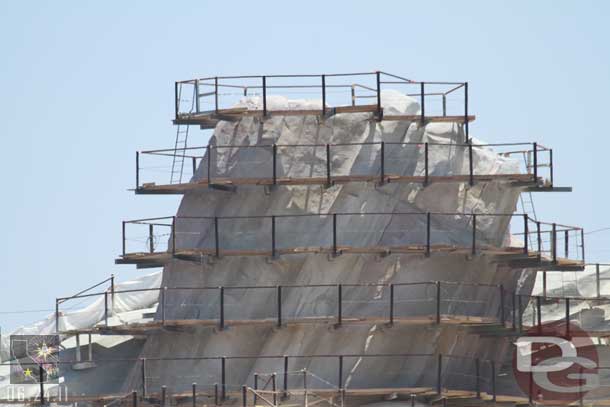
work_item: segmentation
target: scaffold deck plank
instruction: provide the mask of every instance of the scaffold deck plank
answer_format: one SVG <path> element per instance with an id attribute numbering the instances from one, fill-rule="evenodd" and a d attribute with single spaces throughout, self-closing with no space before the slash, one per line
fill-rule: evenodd
<path id="1" fill-rule="evenodd" d="M 325 254 L 329 255 L 356 254 L 371 254 L 384 256 L 394 254 L 414 254 L 427 255 L 427 246 L 419 245 L 383 246 L 355 247 L 338 245 L 336 253 L 331 247 L 309 247 L 277 248 L 274 252 L 270 249 L 233 250 L 219 249 L 219 257 L 261 256 L 270 258 L 283 255 L 306 254 Z M 476 246 L 476 255 L 487 255 L 493 257 L 493 261 L 507 265 L 513 268 L 535 268 L 541 270 L 568 271 L 578 271 L 584 269 L 584 261 L 558 257 L 554 262 L 545 255 L 530 251 L 526 255 L 521 247 L 504 247 L 482 246 Z M 205 249 L 179 249 L 174 252 L 158 252 L 150 253 L 146 252 L 128 253 L 116 259 L 115 264 L 166 264 L 174 258 L 189 261 L 199 261 L 205 257 L 216 257 L 217 254 L 215 248 Z M 473 248 L 461 246 L 432 244 L 430 248 L 430 254 L 438 253 L 471 256 Z"/>
<path id="2" fill-rule="evenodd" d="M 189 320 L 158 320 L 149 322 L 110 326 L 97 326 L 92 328 L 61 331 L 62 335 L 90 334 L 113 335 L 144 335 L 168 328 L 219 327 L 219 319 L 191 319 Z M 441 314 L 440 319 L 440 325 L 450 325 L 487 326 L 500 325 L 497 318 Z M 336 316 L 320 317 L 288 318 L 282 319 L 282 327 L 312 324 L 339 324 Z M 277 326 L 277 318 L 267 318 L 263 319 L 228 319 L 224 321 L 225 326 Z M 426 316 L 402 317 L 394 316 L 393 325 L 436 325 L 436 315 L 428 315 Z M 389 317 L 342 317 L 341 324 L 390 324 Z"/>
<path id="3" fill-rule="evenodd" d="M 139 186 L 135 191 L 139 194 L 181 194 L 203 188 L 207 188 L 214 185 L 221 186 L 232 186 L 249 185 L 270 186 L 274 185 L 293 186 L 301 185 L 306 186 L 317 185 L 328 186 L 328 178 L 324 176 L 316 177 L 277 177 L 274 184 L 274 179 L 270 177 L 256 178 L 234 178 L 214 177 L 209 180 L 206 178 L 198 181 L 177 184 L 157 185 L 152 183 Z M 437 176 L 410 176 L 387 174 L 383 178 L 379 175 L 361 176 L 357 175 L 339 176 L 330 177 L 332 184 L 339 185 L 355 182 L 395 183 L 464 183 L 472 181 L 469 175 Z M 514 183 L 521 187 L 527 184 L 535 187 L 541 179 L 535 180 L 533 174 L 491 174 L 487 175 L 473 175 L 472 182 L 499 182 Z"/>

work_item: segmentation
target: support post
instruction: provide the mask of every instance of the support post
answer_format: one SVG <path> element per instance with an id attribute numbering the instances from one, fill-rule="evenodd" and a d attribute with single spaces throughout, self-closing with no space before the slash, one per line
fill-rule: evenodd
<path id="1" fill-rule="evenodd" d="M 538 221 L 536 221 L 536 226 L 537 232 L 536 230 L 537 236 L 537 249 L 538 253 L 537 258 L 538 256 L 538 261 L 540 261 L 542 254 L 542 240 L 541 227 L 541 223 Z"/>
<path id="2" fill-rule="evenodd" d="M 277 327 L 281 329 L 282 323 L 282 286 L 278 284 L 277 289 Z"/>
<path id="3" fill-rule="evenodd" d="M 76 361 L 80 363 L 82 361 L 81 350 L 80 335 L 78 332 L 75 336 L 76 344 L 75 353 Z"/>
<path id="4" fill-rule="evenodd" d="M 326 144 L 326 165 L 327 181 L 326 185 L 328 189 L 332 186 L 331 165 L 330 144 Z"/>
<path id="5" fill-rule="evenodd" d="M 326 80 L 325 75 L 321 75 L 322 93 L 322 116 L 325 117 L 326 113 Z"/>
<path id="6" fill-rule="evenodd" d="M 436 280 L 436 324 L 440 324 L 441 320 L 441 282 Z"/>
<path id="7" fill-rule="evenodd" d="M 215 383 L 214 386 L 214 405 L 217 406 L 219 405 L 219 392 L 218 383 Z"/>
<path id="8" fill-rule="evenodd" d="M 55 330 L 57 335 L 60 331 L 59 322 L 60 315 L 59 310 L 59 301 L 57 298 L 55 301 L 55 325 L 56 329 Z M 598 280 L 597 278 L 598 283 L 598 287 L 599 287 L 599 267 L 598 270 Z M 599 293 L 599 289 L 598 288 L 598 293 Z"/>
<path id="9" fill-rule="evenodd" d="M 175 88 L 174 86 L 175 96 L 175 107 L 174 105 L 175 111 L 175 118 L 177 119 L 179 115 L 179 106 L 180 102 L 179 97 L 179 86 L 178 82 L 175 82 Z"/>
<path id="10" fill-rule="evenodd" d="M 569 258 L 569 232 L 570 231 L 566 230 L 564 232 L 564 250 L 565 258 Z"/>
<path id="11" fill-rule="evenodd" d="M 380 185 L 383 185 L 385 182 L 385 142 L 381 141 L 380 154 Z"/>
<path id="12" fill-rule="evenodd" d="M 220 311 L 219 320 L 219 329 L 222 330 L 225 328 L 225 324 L 224 303 L 224 287 L 220 285 L 219 290 L 219 296 L 220 308 L 219 313 Z"/>
<path id="13" fill-rule="evenodd" d="M 596 293 L 598 298 L 600 298 L 601 294 L 600 285 L 600 267 L 599 263 L 596 263 L 595 268 L 596 266 Z"/>
<path id="14" fill-rule="evenodd" d="M 474 185 L 474 174 L 473 153 L 473 147 L 471 143 L 469 143 L 468 146 L 469 167 L 469 185 L 472 186 Z"/>
<path id="15" fill-rule="evenodd" d="M 557 263 L 557 228 L 555 223 L 553 223 L 552 226 L 552 236 L 551 240 L 552 250 L 552 259 L 553 263 Z"/>
<path id="16" fill-rule="evenodd" d="M 267 107 L 266 88 L 266 76 L 262 76 L 262 82 L 263 102 L 263 117 L 266 117 L 267 115 Z"/>
<path id="17" fill-rule="evenodd" d="M 223 356 L 221 359 L 221 399 L 222 401 L 226 400 L 226 357 Z"/>
<path id="18" fill-rule="evenodd" d="M 570 330 L 570 313 L 571 315 L 570 308 L 570 299 L 569 297 L 565 298 L 565 299 L 566 325 L 566 337 L 569 339 L 571 335 Z"/>
<path id="19" fill-rule="evenodd" d="M 196 407 L 197 405 L 197 385 L 196 383 L 192 383 L 192 407 Z"/>
<path id="20" fill-rule="evenodd" d="M 421 111 L 420 120 L 420 125 L 423 126 L 425 125 L 425 86 L 424 82 L 420 82 L 420 102 L 421 106 L 420 113 Z"/>
<path id="21" fill-rule="evenodd" d="M 553 155 L 553 151 L 551 148 L 549 151 L 549 158 L 550 164 L 549 162 L 550 174 L 550 181 L 552 187 L 554 184 L 554 174 Z"/>
<path id="22" fill-rule="evenodd" d="M 272 245 L 271 250 L 271 258 L 273 259 L 277 258 L 276 247 L 276 216 L 272 214 L 271 219 L 271 241 Z"/>
<path id="23" fill-rule="evenodd" d="M 377 110 L 376 115 L 377 121 L 381 121 L 383 113 L 381 103 L 381 88 L 380 71 L 376 71 L 376 84 L 377 106 Z"/>
<path id="24" fill-rule="evenodd" d="M 344 360 L 344 356 L 339 354 L 338 359 L 339 364 L 338 369 L 338 388 L 341 389 L 343 388 L 343 376 Z"/>
<path id="25" fill-rule="evenodd" d="M 342 284 L 338 284 L 337 287 L 337 321 L 336 325 L 341 327 L 342 321 Z"/>
<path id="26" fill-rule="evenodd" d="M 172 256 L 175 256 L 176 252 L 176 216 L 173 216 L 172 219 L 172 224 L 171 228 L 172 228 L 171 232 L 172 236 L 171 235 L 172 241 Z"/>
<path id="27" fill-rule="evenodd" d="M 524 254 L 527 256 L 529 252 L 529 227 L 528 223 L 529 219 L 527 214 L 523 214 L 524 226 Z"/>
<path id="28" fill-rule="evenodd" d="M 471 251 L 473 256 L 476 255 L 476 225 L 477 215 L 473 213 L 472 216 L 472 249 Z"/>
<path id="29" fill-rule="evenodd" d="M 477 357 L 477 359 L 475 359 L 475 370 L 476 380 L 475 384 L 476 394 L 476 398 L 479 399 L 481 398 L 480 379 L 480 361 Z"/>
<path id="30" fill-rule="evenodd" d="M 537 327 L 538 333 L 541 334 L 542 330 L 542 314 L 541 305 L 542 305 L 540 296 L 536 296 L 536 309 Z"/>
<path id="31" fill-rule="evenodd" d="M 496 385 L 496 373 L 495 362 L 491 361 L 491 374 L 492 394 L 492 400 L 495 404 L 497 398 Z"/>
<path id="32" fill-rule="evenodd" d="M 154 226 L 153 224 L 149 224 L 149 251 L 150 253 L 154 253 Z"/>
<path id="33" fill-rule="evenodd" d="M 219 232 L 219 218 L 215 216 L 214 221 L 214 225 L 215 245 L 215 254 L 216 258 L 220 258 L 220 251 Z"/>
<path id="34" fill-rule="evenodd" d="M 273 404 L 276 405 L 277 403 L 277 382 L 276 373 L 273 373 L 271 377 L 273 397 Z"/>
<path id="35" fill-rule="evenodd" d="M 45 402 L 44 383 L 44 370 L 42 366 L 43 365 L 38 365 L 39 369 L 39 373 L 40 393 L 40 403 L 43 407 L 46 403 Z"/>
<path id="36" fill-rule="evenodd" d="M 207 151 L 207 182 L 208 188 L 211 187 L 212 183 L 211 178 L 211 170 L 212 152 L 212 148 L 210 143 L 209 142 L 206 149 Z"/>
<path id="37" fill-rule="evenodd" d="M 137 391 L 132 391 L 132 407 L 137 407 L 138 405 L 138 396 Z"/>
<path id="38" fill-rule="evenodd" d="M 167 400 L 166 402 L 167 396 L 167 388 L 164 384 L 162 387 L 161 385 L 161 407 L 165 407 L 167 404 Z"/>
<path id="39" fill-rule="evenodd" d="M 533 405 L 533 398 L 534 400 L 533 393 L 533 372 L 529 372 L 529 378 L 528 395 L 529 406 Z"/>
<path id="40" fill-rule="evenodd" d="M 505 321 L 505 294 L 504 287 L 501 283 L 499 286 L 500 302 L 500 321 L 503 327 L 504 327 Z"/>
<path id="41" fill-rule="evenodd" d="M 546 298 L 547 296 L 547 272 L 545 271 L 543 271 L 543 297 Z"/>
<path id="42" fill-rule="evenodd" d="M 247 407 L 247 387 L 244 385 L 242 385 L 242 405 L 243 407 Z"/>
<path id="43" fill-rule="evenodd" d="M 258 389 L 258 375 L 256 372 L 254 375 L 254 389 L 255 391 L 253 397 L 254 398 L 253 403 L 254 406 L 257 406 L 257 396 L 256 392 Z"/>
<path id="44" fill-rule="evenodd" d="M 108 327 L 108 292 L 104 292 L 104 316 L 105 326 Z"/>
<path id="45" fill-rule="evenodd" d="M 122 255 L 125 256 L 126 254 L 126 238 L 125 234 L 126 230 L 126 223 L 124 220 L 122 223 Z"/>
<path id="46" fill-rule="evenodd" d="M 425 143 L 424 144 L 424 186 L 427 186 L 429 183 L 429 143 L 427 142 Z"/>
<path id="47" fill-rule="evenodd" d="M 442 112 L 444 118 L 446 115 L 446 94 L 443 94 L 442 97 Z"/>
<path id="48" fill-rule="evenodd" d="M 430 257 L 431 253 L 431 213 L 427 211 L 426 216 L 426 246 L 425 255 L 426 257 Z"/>
<path id="49" fill-rule="evenodd" d="M 516 307 L 517 299 L 517 295 L 515 291 L 512 296 L 512 330 L 515 331 L 517 330 L 517 311 Z"/>
<path id="50" fill-rule="evenodd" d="M 163 286 L 161 290 L 161 311 L 162 325 L 165 325 L 166 317 L 166 297 L 167 287 Z"/>
<path id="51" fill-rule="evenodd" d="M 585 242 L 584 233 L 584 229 L 581 228 L 580 230 L 581 238 L 581 255 L 583 264 L 586 264 L 585 253 Z"/>
<path id="52" fill-rule="evenodd" d="M 92 340 L 92 336 L 90 332 L 88 335 L 88 361 L 91 362 L 93 361 L 93 351 Z"/>
<path id="53" fill-rule="evenodd" d="M 288 396 L 288 356 L 284 356 L 283 378 L 283 398 L 287 398 Z"/>
<path id="54" fill-rule="evenodd" d="M 215 108 L 215 112 L 217 115 L 219 111 L 219 107 L 218 88 L 218 77 L 215 77 L 214 80 L 214 88 Z"/>
<path id="55" fill-rule="evenodd" d="M 137 150 L 136 153 L 136 192 L 139 188 L 140 182 L 139 180 L 140 178 L 139 174 L 140 175 L 139 157 L 139 153 Z"/>
<path id="56" fill-rule="evenodd" d="M 393 325 L 394 323 L 394 284 L 390 284 L 389 286 L 390 292 L 390 302 L 389 321 L 389 325 Z"/>
<path id="57" fill-rule="evenodd" d="M 533 142 L 533 167 L 534 181 L 537 185 L 538 177 L 538 153 L 537 142 Z"/>
<path id="58" fill-rule="evenodd" d="M 523 324 L 522 305 L 522 296 L 520 295 L 517 296 L 518 302 L 518 316 L 519 328 L 519 332 L 522 332 L 523 330 Z"/>
<path id="59" fill-rule="evenodd" d="M 440 395 L 442 394 L 442 354 L 438 353 L 437 366 L 437 381 L 436 385 L 437 389 L 437 394 Z"/>
<path id="60" fill-rule="evenodd" d="M 469 100 L 468 91 L 468 82 L 465 82 L 464 85 L 465 89 L 464 104 L 464 117 L 465 135 L 467 143 L 471 143 L 471 141 L 469 137 L 469 130 L 468 109 L 468 98 Z"/>
<path id="61" fill-rule="evenodd" d="M 273 165 L 272 172 L 273 186 L 277 186 L 277 145 L 273 143 L 272 152 L 272 167 Z"/>
<path id="62" fill-rule="evenodd" d="M 197 164 L 196 157 L 191 157 L 192 159 L 192 170 L 193 178 L 196 174 L 197 170 Z"/>
<path id="63" fill-rule="evenodd" d="M 147 386 L 146 365 L 146 359 L 142 357 L 141 362 L 141 374 L 142 392 L 142 396 L 145 400 L 147 396 Z"/>
<path id="64" fill-rule="evenodd" d="M 333 246 L 332 248 L 333 256 L 337 256 L 338 254 L 337 239 L 337 215 L 338 214 L 334 213 L 332 219 L 332 236 Z"/>
<path id="65" fill-rule="evenodd" d="M 197 79 L 195 80 L 194 89 L 194 96 L 193 94 L 195 101 L 195 109 L 198 114 L 200 111 L 200 105 L 199 94 L 200 96 L 199 87 L 199 83 L 200 83 L 199 79 Z"/>

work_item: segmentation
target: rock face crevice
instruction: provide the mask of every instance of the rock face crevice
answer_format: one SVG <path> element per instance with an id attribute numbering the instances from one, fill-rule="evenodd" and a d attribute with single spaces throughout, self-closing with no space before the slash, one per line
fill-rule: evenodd
<path id="1" fill-rule="evenodd" d="M 513 213 L 520 190 L 501 183 L 478 183 L 473 186 L 455 183 L 411 184 L 350 183 L 326 188 L 318 186 L 278 186 L 267 193 L 261 186 L 239 186 L 235 192 L 211 190 L 187 193 L 180 204 L 177 216 L 233 216 L 355 213 L 340 218 L 338 227 L 341 243 L 357 247 L 422 243 L 426 230 L 425 212 L 455 212 L 454 216 L 433 217 L 431 243 L 468 246 L 472 239 L 470 212 Z M 219 122 L 211 142 L 216 147 L 202 161 L 194 179 L 203 178 L 209 163 L 215 177 L 270 177 L 271 144 L 278 144 L 277 176 L 326 176 L 326 149 L 311 144 L 344 144 L 333 148 L 331 159 L 333 175 L 370 175 L 380 171 L 380 145 L 354 145 L 349 143 L 379 142 L 447 144 L 430 152 L 429 163 L 430 175 L 468 174 L 468 149 L 453 145 L 464 140 L 462 125 L 374 121 L 371 113 L 339 114 L 323 120 L 317 116 L 253 118 Z M 325 254 L 286 255 L 272 261 L 258 257 L 228 257 L 200 264 L 175 260 L 164 268 L 162 285 L 170 287 L 231 286 L 272 286 L 267 289 L 234 289 L 225 291 L 225 319 L 275 318 L 276 311 L 275 285 L 386 283 L 406 283 L 438 281 L 502 284 L 508 294 L 516 289 L 519 280 L 526 290 L 534 283 L 532 277 L 520 271 L 507 270 L 485 255 L 467 256 L 436 254 L 428 258 L 420 255 L 392 254 L 382 257 L 369 254 L 348 254 L 333 258 Z M 479 337 L 456 325 L 418 326 L 375 324 L 345 324 L 338 328 L 324 322 L 283 327 L 239 325 L 220 331 L 212 327 L 150 335 L 140 357 L 174 357 L 250 355 L 249 359 L 229 361 L 227 382 L 236 387 L 251 381 L 254 372 L 281 372 L 283 360 L 260 358 L 265 355 L 315 355 L 413 353 L 441 353 L 499 360 L 510 344 L 506 340 Z M 436 358 L 346 357 L 343 378 L 353 388 L 429 385 L 436 380 Z M 200 360 L 148 364 L 149 375 L 174 391 L 187 390 L 192 382 L 212 384 L 219 381 L 219 361 Z M 334 316 L 337 308 L 336 286 L 309 288 L 285 288 L 282 294 L 283 319 Z M 331 216 L 283 218 L 277 222 L 277 248 L 331 245 Z M 498 317 L 500 310 L 498 291 L 485 287 L 469 287 L 457 285 L 443 287 L 443 313 Z M 166 319 L 213 319 L 219 315 L 218 291 L 171 290 L 166 297 Z M 269 218 L 223 220 L 220 237 L 224 249 L 269 249 Z M 343 287 L 344 317 L 386 316 L 389 292 L 386 287 Z M 397 288 L 395 314 L 420 316 L 435 314 L 435 286 L 408 286 Z M 394 144 L 385 150 L 386 172 L 404 175 L 424 175 L 422 144 Z M 214 233 L 209 220 L 191 220 L 177 224 L 176 241 L 178 247 L 213 247 Z M 473 149 L 473 167 L 478 174 L 518 173 L 517 163 L 486 148 Z M 509 239 L 509 217 L 482 217 L 477 220 L 477 234 L 488 244 L 499 245 Z M 290 371 L 305 367 L 332 385 L 338 385 L 337 363 L 322 358 L 304 358 L 291 362 Z M 443 385 L 472 388 L 472 366 L 457 359 L 446 359 Z M 384 110 L 400 114 L 416 114 L 420 108 L 414 100 L 389 90 L 382 95 Z M 271 98 L 270 103 L 292 108 L 316 103 Z M 260 102 L 257 98 L 247 98 L 242 106 L 256 108 Z M 140 374 L 134 370 L 128 388 L 136 387 Z M 398 212 L 423 214 L 419 216 L 390 215 Z M 257 148 L 241 148 L 236 146 L 268 146 Z M 360 216 L 371 212 L 388 214 Z M 303 148 L 283 147 L 298 144 Z M 190 372 L 190 379 L 180 372 Z"/>

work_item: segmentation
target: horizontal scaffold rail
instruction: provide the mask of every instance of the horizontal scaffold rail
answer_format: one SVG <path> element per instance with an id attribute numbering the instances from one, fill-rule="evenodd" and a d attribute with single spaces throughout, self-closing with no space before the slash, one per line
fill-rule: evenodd
<path id="1" fill-rule="evenodd" d="M 558 405 L 552 400 L 537 401 L 536 390 L 532 385 L 525 395 L 518 390 L 498 392 L 497 378 L 500 363 L 490 359 L 439 353 L 351 353 L 345 354 L 271 355 L 204 356 L 97 359 L 88 361 L 94 366 L 139 371 L 133 393 L 87 393 L 87 387 L 80 387 L 78 395 L 67 392 L 60 398 L 56 395 L 46 396 L 41 392 L 41 403 L 88 401 L 137 407 L 139 401 L 156 405 L 178 404 L 186 402 L 197 406 L 197 399 L 208 399 L 219 405 L 239 400 L 242 405 L 254 405 L 248 397 L 248 388 L 259 391 L 259 395 L 268 394 L 272 399 L 275 392 L 279 400 L 304 395 L 304 391 L 322 395 L 337 394 L 341 398 L 392 395 L 396 397 L 414 398 L 437 397 L 477 403 L 476 399 L 489 402 L 531 402 L 536 399 L 538 404 Z M 170 366 L 177 367 L 182 372 L 189 372 L 188 379 L 182 381 L 180 377 L 171 384 L 171 394 L 167 386 L 160 382 L 160 373 Z M 605 405 L 610 399 L 603 391 L 587 398 L 587 405 Z M 244 362 L 253 367 L 256 362 L 263 362 L 270 373 L 255 372 L 243 373 Z M 607 376 L 608 367 L 587 368 L 587 372 Z M 63 360 L 56 363 L 60 370 L 80 361 Z M 385 366 L 378 374 L 372 379 L 368 367 Z M 204 374 L 193 370 L 194 363 L 205 364 Z M 22 367 L 41 367 L 34 362 L 23 362 Z M 100 388 L 99 378 L 97 382 L 89 388 Z M 1 403 L 16 404 L 11 400 L 0 400 Z M 413 376 L 414 368 L 419 373 Z M 461 380 L 454 380 L 457 374 Z"/>
<path id="2" fill-rule="evenodd" d="M 509 292 L 500 284 L 491 284 L 441 281 L 425 282 L 290 285 L 194 287 L 167 287 L 98 292 L 56 299 L 56 332 L 65 335 L 89 334 L 124 335 L 145 335 L 162 331 L 166 328 L 214 327 L 221 330 L 230 326 L 256 325 L 281 327 L 306 324 L 331 324 L 338 328 L 344 324 L 428 325 L 457 325 L 490 328 L 498 334 L 516 335 L 529 328 L 542 328 L 542 324 L 564 322 L 568 337 L 573 314 L 569 304 L 585 302 L 595 306 L 610 304 L 610 297 L 545 297 Z M 114 325 L 108 322 L 113 313 L 115 297 L 144 292 L 158 292 L 157 321 Z M 62 329 L 60 304 L 87 299 L 96 299 L 102 297 L 104 301 L 103 323 L 87 329 Z M 308 295 L 317 298 L 322 294 L 331 299 L 327 304 L 319 304 L 312 310 L 297 310 L 291 300 L 291 295 L 296 293 L 305 299 Z M 548 316 L 543 306 L 551 304 L 555 306 L 564 304 L 566 313 L 558 317 L 552 313 Z M 587 333 L 591 336 L 610 336 L 610 327 L 606 329 L 597 328 Z M 533 310 L 533 325 L 523 322 L 523 312 L 529 308 Z M 185 298 L 191 298 L 198 293 L 205 293 L 206 303 L 195 300 L 190 304 Z M 254 306 L 261 310 L 254 315 L 249 315 Z M 267 303 L 261 304 L 259 298 L 268 298 Z M 481 298 L 492 298 L 492 303 Z"/>
<path id="3" fill-rule="evenodd" d="M 390 183 L 420 183 L 425 186 L 431 183 L 468 183 L 472 185 L 479 182 L 502 182 L 531 191 L 569 191 L 571 188 L 556 188 L 553 184 L 553 151 L 537 143 L 465 144 L 398 142 L 364 142 L 360 143 L 270 145 L 253 145 L 245 146 L 219 145 L 142 151 L 136 153 L 136 194 L 183 194 L 190 191 L 208 188 L 231 189 L 241 185 L 261 185 L 271 187 L 282 185 L 318 185 L 326 187 L 354 182 L 373 182 L 379 185 Z M 378 158 L 368 169 L 351 174 L 332 167 L 333 155 L 360 149 L 376 153 Z M 514 158 L 515 172 L 487 174 L 476 172 L 473 156 L 485 151 L 492 151 L 500 156 Z M 171 182 L 171 163 L 177 156 L 181 162 L 190 160 L 191 181 L 186 182 Z M 302 155 L 317 157 L 308 167 L 308 175 L 290 175 L 283 168 L 290 168 L 293 161 L 301 160 Z M 242 169 L 242 174 L 224 174 L 218 163 L 226 162 L 228 156 L 237 156 Z M 462 168 L 448 168 L 444 164 L 449 156 L 463 159 Z M 412 175 L 404 175 L 406 164 L 414 169 Z M 162 175 L 167 175 L 168 183 L 162 179 Z M 441 173 L 436 168 L 447 168 Z M 153 178 L 143 180 L 143 176 Z"/>
<path id="4" fill-rule="evenodd" d="M 198 125 L 204 128 L 214 128 L 219 120 L 234 120 L 244 116 L 252 116 L 265 117 L 275 115 L 317 115 L 325 117 L 339 113 L 372 113 L 376 120 L 418 121 L 423 124 L 430 122 L 451 122 L 464 123 L 466 140 L 469 136 L 468 123 L 475 119 L 468 111 L 468 82 L 442 82 L 416 81 L 379 71 L 362 73 L 304 75 L 219 76 L 175 82 L 175 124 Z M 383 91 L 389 89 L 401 91 L 419 102 L 420 110 L 418 114 L 386 114 L 383 109 Z M 293 99 L 316 99 L 320 102 L 310 103 L 300 109 L 290 109 L 285 106 L 277 107 L 269 97 L 274 95 L 289 96 Z M 259 98 L 259 108 L 236 107 L 242 97 L 255 96 Z"/>
<path id="5" fill-rule="evenodd" d="M 487 255 L 493 257 L 494 261 L 516 268 L 535 268 L 539 270 L 570 271 L 583 270 L 585 253 L 583 228 L 536 221 L 525 214 L 497 213 L 385 212 L 351 213 L 270 215 L 206 217 L 202 216 L 175 216 L 122 221 L 122 255 L 115 260 L 115 264 L 135 264 L 141 267 L 159 267 L 175 259 L 201 263 L 206 257 L 220 258 L 226 256 L 264 256 L 275 259 L 283 255 L 306 254 L 327 254 L 334 257 L 344 254 L 373 254 L 383 256 L 395 254 L 419 254 L 427 256 L 438 253 L 458 255 Z M 490 224 L 496 218 L 503 218 L 502 226 L 496 230 L 490 229 Z M 513 239 L 507 243 L 501 238 L 507 230 L 522 242 Z M 376 230 L 372 226 L 376 222 L 395 226 Z M 315 230 L 312 234 L 303 233 L 302 230 Z M 460 232 L 451 237 L 448 231 Z M 132 251 L 133 244 L 142 250 Z"/>

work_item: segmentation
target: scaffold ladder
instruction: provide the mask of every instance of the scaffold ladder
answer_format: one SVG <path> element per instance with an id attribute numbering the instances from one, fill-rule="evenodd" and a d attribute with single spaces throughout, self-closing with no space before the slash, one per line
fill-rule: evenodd
<path id="1" fill-rule="evenodd" d="M 170 184 L 180 184 L 182 181 L 186 151 L 188 140 L 190 125 L 178 125 L 177 127 L 175 143 L 170 180 Z M 197 96 L 194 89 L 191 100 L 187 99 L 186 101 L 190 101 L 189 115 L 193 113 L 195 105 L 195 100 Z M 182 103 L 182 88 L 180 87 L 178 91 L 178 100 Z"/>

